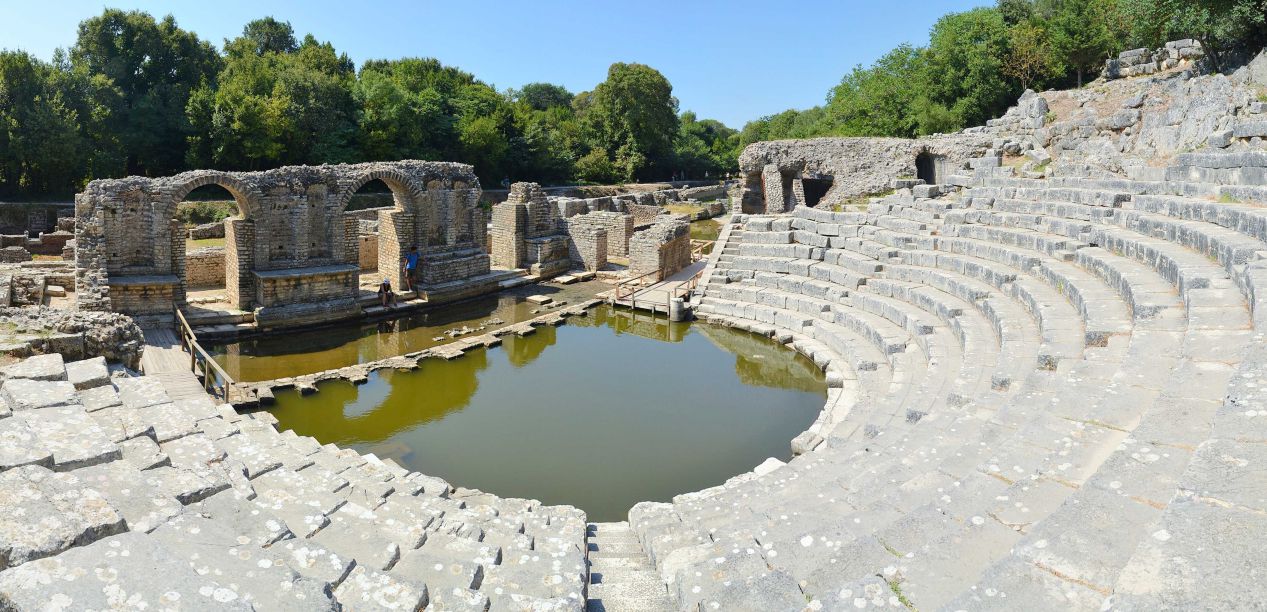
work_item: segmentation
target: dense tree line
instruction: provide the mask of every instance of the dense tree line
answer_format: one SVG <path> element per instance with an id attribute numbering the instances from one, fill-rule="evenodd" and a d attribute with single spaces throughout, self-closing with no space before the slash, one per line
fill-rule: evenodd
<path id="1" fill-rule="evenodd" d="M 289 23 L 267 18 L 247 23 L 241 35 L 218 48 L 183 29 L 169 16 L 157 21 L 147 13 L 109 9 L 79 25 L 76 43 L 47 62 L 20 51 L 0 51 L 0 196 L 66 196 L 93 178 L 132 175 L 161 176 L 192 168 L 254 170 L 286 165 L 409 159 L 445 160 L 469 162 L 490 188 L 505 178 L 555 183 L 716 177 L 735 168 L 739 145 L 738 131 L 679 109 L 669 81 L 655 69 L 641 64 L 612 64 L 605 81 L 577 95 L 556 84 L 536 83 L 502 93 L 470 74 L 425 58 L 367 61 L 358 69 L 346 55 L 309 35 L 299 41 Z"/>
<path id="2" fill-rule="evenodd" d="M 856 66 L 828 95 L 825 105 L 801 111 L 791 110 L 749 122 L 741 132 L 742 144 L 765 140 L 829 135 L 910 137 L 958 130 L 1000 115 L 1026 89 L 1078 87 L 1098 74 L 1106 59 L 1130 48 L 1157 47 L 1169 40 L 1192 37 L 1203 43 L 1214 69 L 1221 70 L 1228 52 L 1260 50 L 1267 42 L 1267 0 L 997 0 L 997 6 L 944 15 L 932 28 L 926 47 L 898 46 L 870 66 Z"/>

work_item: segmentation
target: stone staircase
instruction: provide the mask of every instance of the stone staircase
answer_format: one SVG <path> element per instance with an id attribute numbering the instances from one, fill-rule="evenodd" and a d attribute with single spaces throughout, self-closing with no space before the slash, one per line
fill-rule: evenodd
<path id="1" fill-rule="evenodd" d="M 698 316 L 767 335 L 800 351 L 826 370 L 830 393 L 820 419 L 793 442 L 795 459 L 665 503 L 641 503 L 630 512 L 630 525 L 680 609 L 841 609 L 896 606 L 920 609 L 1250 609 L 1267 605 L 1267 587 L 1223 577 L 1232 566 L 1256 566 L 1267 482 L 1260 469 L 1267 427 L 1260 422 L 1267 350 L 1261 340 L 1267 280 L 1267 208 L 1228 194 L 1260 197 L 1267 157 L 1232 152 L 1180 155 L 1178 170 L 1150 173 L 1146 181 L 1075 176 L 1018 179 L 1011 169 L 988 164 L 948 181 L 963 188 L 906 190 L 873 202 L 865 214 L 799 208 L 787 215 L 740 217 L 703 290 Z"/>
<path id="2" fill-rule="evenodd" d="M 592 612 L 665 612 L 674 609 L 663 581 L 652 565 L 638 540 L 625 522 L 613 523 L 590 523 L 587 529 L 589 568 L 589 586 L 586 610 Z"/>
<path id="3" fill-rule="evenodd" d="M 162 377 L 111 377 L 102 359 L 66 363 L 55 354 L 33 357 L 0 371 L 0 609 L 95 609 L 112 608 L 404 610 L 581 610 L 586 590 L 585 515 L 574 508 L 497 497 L 403 469 L 395 463 L 276 429 L 268 412 L 242 414 L 197 394 L 170 395 Z"/>

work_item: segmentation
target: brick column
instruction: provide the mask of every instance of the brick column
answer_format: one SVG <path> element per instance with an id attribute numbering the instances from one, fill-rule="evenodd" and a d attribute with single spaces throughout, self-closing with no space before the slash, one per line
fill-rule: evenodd
<path id="1" fill-rule="evenodd" d="M 242 310 L 249 310 L 254 302 L 254 280 L 251 273 L 254 267 L 255 227 L 253 222 L 241 219 L 229 219 L 225 221 L 226 243 L 225 255 L 226 289 L 230 303 L 235 307 Z"/>

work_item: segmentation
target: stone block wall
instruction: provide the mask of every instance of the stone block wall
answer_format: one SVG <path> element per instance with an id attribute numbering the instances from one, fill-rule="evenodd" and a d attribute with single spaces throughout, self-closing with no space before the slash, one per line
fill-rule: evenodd
<path id="1" fill-rule="evenodd" d="M 0 248 L 0 263 L 14 263 L 28 261 L 32 260 L 32 255 L 24 247 L 18 246 L 6 246 Z"/>
<path id="2" fill-rule="evenodd" d="M 526 203 L 508 201 L 494 205 L 492 211 L 492 223 L 490 228 L 492 265 L 502 268 L 513 269 L 524 267 L 526 259 L 526 251 L 525 240 L 527 236 L 528 213 Z"/>
<path id="3" fill-rule="evenodd" d="M 624 257 L 628 255 L 629 240 L 634 231 L 634 219 L 632 215 L 613 212 L 597 211 L 571 217 L 565 220 L 569 228 L 569 234 L 573 232 L 572 228 L 581 225 L 604 229 L 606 233 L 607 257 Z"/>
<path id="4" fill-rule="evenodd" d="M 377 270 L 378 266 L 379 242 L 379 235 L 376 233 L 363 233 L 358 235 L 358 262 L 360 270 Z"/>
<path id="5" fill-rule="evenodd" d="M 660 205 L 650 204 L 632 204 L 627 207 L 632 218 L 634 227 L 639 228 L 648 226 L 654 223 L 661 210 Z"/>
<path id="6" fill-rule="evenodd" d="M 682 216 L 664 215 L 657 219 L 656 223 L 648 228 L 635 233 L 630 242 L 630 275 L 635 277 L 656 271 L 660 272 L 658 278 L 663 279 L 690 265 L 691 253 L 689 229 L 689 222 Z"/>
<path id="7" fill-rule="evenodd" d="M 569 257 L 573 267 L 580 267 L 586 270 L 598 270 L 606 265 L 608 252 L 608 237 L 607 230 L 599 224 L 581 222 L 567 222 L 568 245 Z M 579 216 L 572 219 L 582 219 L 586 216 Z"/>
<path id="8" fill-rule="evenodd" d="M 410 160 L 364 164 L 285 167 L 261 172 L 225 172 L 198 170 L 164 178 L 133 177 L 92 181 L 76 199 L 75 242 L 80 308 L 91 310 L 120 309 L 107 290 L 114 278 L 158 277 L 161 285 L 174 277 L 179 285 L 170 296 L 181 303 L 187 275 L 184 229 L 173 222 L 177 205 L 192 190 L 211 183 L 226 188 L 238 204 L 240 215 L 224 224 L 226 247 L 224 258 L 231 302 L 239 308 L 250 309 L 258 297 L 255 273 L 275 270 L 296 271 L 340 265 L 359 270 L 363 253 L 374 248 L 360 243 L 360 220 L 371 216 L 385 227 L 379 236 L 377 258 L 382 272 L 399 285 L 403 279 L 398 259 L 412 244 L 421 246 L 424 265 L 451 266 L 448 270 L 433 271 L 429 277 L 455 279 L 488 273 L 481 263 L 486 237 L 485 213 L 479 205 L 480 187 L 470 165 Z M 388 209 L 344 212 L 350 198 L 361 186 L 379 179 L 392 190 L 395 205 Z M 343 291 L 343 298 L 356 299 L 357 283 L 338 282 L 329 289 Z M 325 292 L 319 291 L 295 299 L 326 299 Z"/>
<path id="9" fill-rule="evenodd" d="M 226 283 L 225 262 L 225 247 L 205 247 L 190 251 L 186 254 L 185 263 L 186 285 L 190 288 L 223 287 Z"/>

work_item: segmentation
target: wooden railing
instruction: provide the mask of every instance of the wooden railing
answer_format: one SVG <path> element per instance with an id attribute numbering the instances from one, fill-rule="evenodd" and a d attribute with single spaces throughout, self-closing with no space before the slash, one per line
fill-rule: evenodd
<path id="1" fill-rule="evenodd" d="M 714 246 L 716 241 L 692 240 L 691 262 L 694 262 L 704 258 L 708 253 L 704 252 Z"/>
<path id="2" fill-rule="evenodd" d="M 660 276 L 661 270 L 654 270 L 638 276 L 623 280 L 618 283 L 611 294 L 613 303 L 626 297 L 630 297 L 640 289 L 644 279 L 650 276 L 655 275 Z M 625 293 L 626 289 L 628 292 L 627 296 Z"/>
<path id="3" fill-rule="evenodd" d="M 190 369 L 195 375 L 200 377 L 205 391 L 210 394 L 226 402 L 232 402 L 231 396 L 237 383 L 199 343 L 190 325 L 179 308 L 175 308 L 175 313 L 180 341 L 183 349 L 190 355 Z"/>

